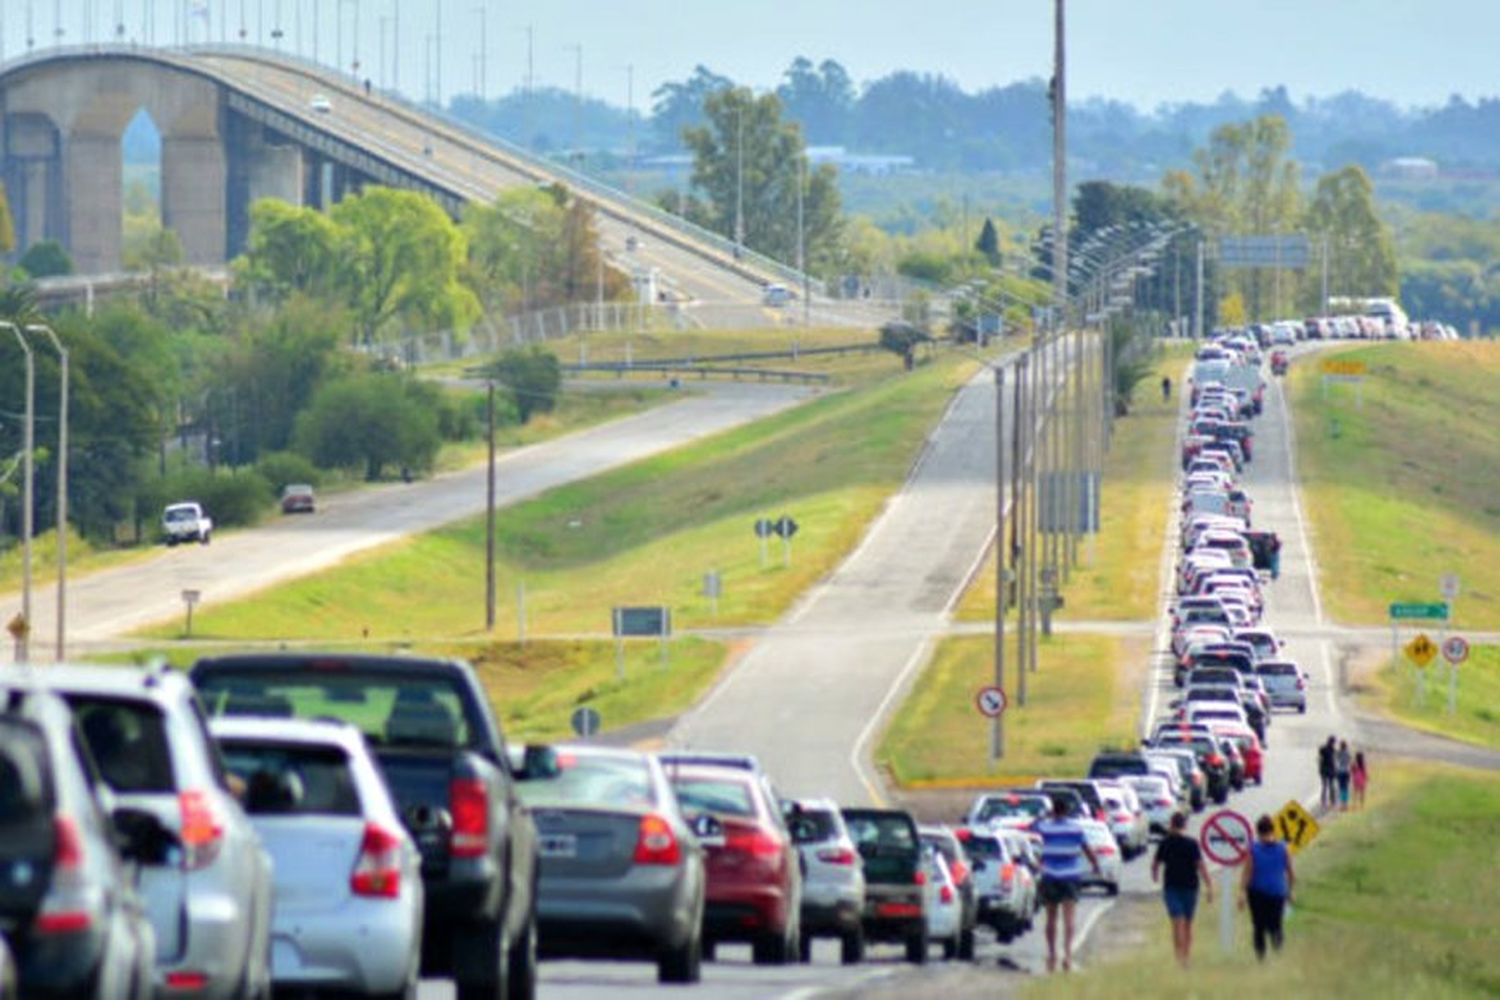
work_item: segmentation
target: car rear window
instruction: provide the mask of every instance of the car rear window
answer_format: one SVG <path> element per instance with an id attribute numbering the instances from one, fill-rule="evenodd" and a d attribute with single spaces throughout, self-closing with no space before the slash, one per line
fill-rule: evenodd
<path id="1" fill-rule="evenodd" d="M 832 812 L 825 810 L 815 810 L 803 809 L 787 817 L 787 825 L 794 842 L 798 844 L 824 842 L 838 837 L 837 822 Z"/>
<path id="2" fill-rule="evenodd" d="M 151 702 L 113 699 L 92 695 L 68 695 L 67 699 L 101 778 L 112 790 L 122 793 L 163 793 L 176 791 L 176 784 L 171 754 L 161 710 Z"/>
<path id="3" fill-rule="evenodd" d="M 237 673 L 215 670 L 197 679 L 200 696 L 211 715 L 334 719 L 354 725 L 376 747 L 465 748 L 471 745 L 475 731 L 455 679 L 435 671 L 431 675 L 309 669 L 304 667 L 288 673 L 260 670 Z"/>
<path id="4" fill-rule="evenodd" d="M 915 824 L 908 816 L 900 813 L 846 812 L 844 816 L 849 835 L 862 854 L 867 856 L 893 854 L 916 853 L 920 841 Z"/>
<path id="5" fill-rule="evenodd" d="M 733 777 L 705 776 L 675 774 L 670 777 L 681 807 L 686 812 L 703 812 L 729 816 L 754 817 L 757 813 L 750 783 Z"/>
<path id="6" fill-rule="evenodd" d="M 1150 769 L 1143 758 L 1131 756 L 1120 756 L 1116 757 L 1097 757 L 1090 765 L 1089 778 L 1111 778 L 1124 775 L 1145 774 Z"/>
<path id="7" fill-rule="evenodd" d="M 0 830 L 8 825 L 24 823 L 51 812 L 52 792 L 45 744 L 37 731 L 28 724 L 0 720 Z"/>
<path id="8" fill-rule="evenodd" d="M 1016 817 L 1027 819 L 1037 818 L 1047 813 L 1050 809 L 1050 800 L 1040 796 L 1018 796 L 988 797 L 981 807 L 976 821 L 980 823 L 986 823 L 999 819 L 1006 819 Z"/>
<path id="9" fill-rule="evenodd" d="M 966 856 L 972 860 L 987 860 L 1004 858 L 1005 852 L 999 837 L 973 834 L 961 841 Z"/>
<path id="10" fill-rule="evenodd" d="M 557 754 L 557 774 L 521 781 L 518 786 L 523 801 L 530 807 L 592 805 L 655 806 L 649 769 L 643 761 L 629 757 L 577 754 L 564 750 Z"/>
<path id="11" fill-rule="evenodd" d="M 219 741 L 227 769 L 245 783 L 244 807 L 250 815 L 310 815 L 359 816 L 362 810 L 347 754 L 339 747 L 228 738 Z"/>
<path id="12" fill-rule="evenodd" d="M 1262 676 L 1283 676 L 1296 677 L 1298 673 L 1297 667 L 1290 663 L 1262 663 L 1256 670 Z"/>

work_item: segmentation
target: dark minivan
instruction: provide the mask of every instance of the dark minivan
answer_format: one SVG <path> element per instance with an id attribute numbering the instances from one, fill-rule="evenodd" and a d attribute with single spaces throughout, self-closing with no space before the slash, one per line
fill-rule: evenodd
<path id="1" fill-rule="evenodd" d="M 866 940 L 904 943 L 907 962 L 925 964 L 929 948 L 925 907 L 926 877 L 922 864 L 923 847 L 915 820 L 905 811 L 860 808 L 841 810 L 849 833 L 862 860 L 866 884 L 866 903 L 863 923 Z"/>

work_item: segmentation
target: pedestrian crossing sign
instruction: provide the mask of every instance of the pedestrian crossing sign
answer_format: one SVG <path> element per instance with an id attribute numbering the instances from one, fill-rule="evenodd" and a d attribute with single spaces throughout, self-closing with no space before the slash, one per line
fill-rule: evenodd
<path id="1" fill-rule="evenodd" d="M 1426 667 L 1437 654 L 1439 650 L 1437 645 L 1423 632 L 1404 646 L 1404 651 L 1409 659 L 1420 667 Z"/>
<path id="2" fill-rule="evenodd" d="M 1294 854 L 1312 842 L 1316 837 L 1320 829 L 1319 825 L 1310 813 L 1296 800 L 1290 800 L 1275 817 L 1275 826 L 1282 840 L 1287 843 L 1289 850 Z"/>

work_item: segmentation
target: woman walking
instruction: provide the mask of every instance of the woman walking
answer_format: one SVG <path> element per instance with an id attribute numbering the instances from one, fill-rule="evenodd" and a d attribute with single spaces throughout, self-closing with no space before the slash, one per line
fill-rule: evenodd
<path id="1" fill-rule="evenodd" d="M 1351 775 L 1356 809 L 1363 809 L 1368 781 L 1368 773 L 1366 761 L 1362 751 L 1355 754 Z"/>
<path id="2" fill-rule="evenodd" d="M 1240 909 L 1248 907 L 1252 918 L 1254 947 L 1258 959 L 1264 959 L 1268 938 L 1272 947 L 1279 951 L 1283 942 L 1282 922 L 1285 907 L 1292 899 L 1295 877 L 1287 845 L 1276 838 L 1274 823 L 1269 815 L 1262 815 L 1257 822 L 1258 840 L 1251 847 L 1250 856 L 1242 868 Z"/>
<path id="3" fill-rule="evenodd" d="M 1163 899 L 1172 927 L 1174 950 L 1177 959 L 1184 968 L 1188 967 L 1192 945 L 1192 926 L 1200 885 L 1203 890 L 1205 900 L 1212 901 L 1212 889 L 1198 842 L 1186 835 L 1187 817 L 1180 811 L 1171 816 L 1169 832 L 1159 845 L 1152 864 L 1151 874 L 1153 882 L 1163 880 Z"/>
<path id="4" fill-rule="evenodd" d="M 1340 740 L 1336 755 L 1336 773 L 1340 811 L 1348 811 L 1349 804 L 1352 767 L 1353 759 L 1347 740 Z"/>

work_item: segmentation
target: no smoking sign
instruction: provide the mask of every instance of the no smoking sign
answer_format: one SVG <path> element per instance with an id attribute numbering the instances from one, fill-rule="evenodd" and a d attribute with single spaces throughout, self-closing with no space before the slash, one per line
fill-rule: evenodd
<path id="1" fill-rule="evenodd" d="M 1004 711 L 1008 702 L 1006 695 L 1001 688 L 994 686 L 987 686 L 979 689 L 975 697 L 975 704 L 981 714 L 987 718 L 998 718 Z"/>
<path id="2" fill-rule="evenodd" d="M 1226 866 L 1237 866 L 1248 858 L 1253 840 L 1253 832 L 1249 819 L 1233 810 L 1224 809 L 1214 813 L 1204 822 L 1200 834 L 1200 844 L 1205 855 L 1218 864 Z"/>

